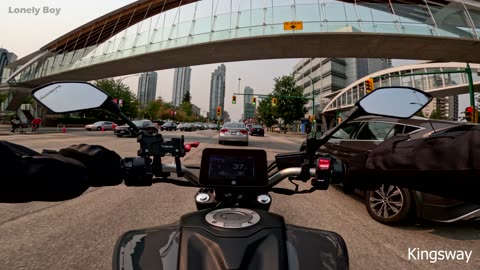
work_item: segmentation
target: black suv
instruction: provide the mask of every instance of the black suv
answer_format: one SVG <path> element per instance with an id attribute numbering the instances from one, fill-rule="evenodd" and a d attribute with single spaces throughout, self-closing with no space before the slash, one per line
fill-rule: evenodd
<path id="1" fill-rule="evenodd" d="M 131 121 L 141 130 L 143 130 L 150 134 L 158 134 L 158 130 L 155 126 L 152 121 L 148 120 L 134 120 L 136 121 Z M 121 125 L 123 126 L 119 126 L 114 130 L 114 134 L 118 137 L 127 136 L 137 136 L 137 134 L 127 125 Z"/>
<path id="2" fill-rule="evenodd" d="M 430 194 L 389 185 L 384 185 L 376 190 L 364 190 L 366 208 L 372 218 L 384 224 L 393 224 L 402 222 L 413 216 L 421 218 L 443 222 L 453 222 L 459 220 L 463 220 L 480 218 L 480 205 L 462 202 Z M 358 118 L 347 124 L 343 128 L 336 132 L 330 140 L 320 148 L 319 152 L 332 154 L 344 162 L 348 168 L 355 158 L 365 154 L 387 139 L 400 133 L 409 134 L 412 139 L 430 136 L 434 131 L 438 132 L 450 128 L 469 123 L 440 120 L 430 120 L 419 117 L 414 117 L 410 119 L 397 119 L 372 116 L 366 116 Z M 347 174 L 342 187 L 347 194 L 361 188 L 355 184 L 355 174 Z M 301 152 L 306 146 L 305 140 L 301 147 Z"/>
<path id="3" fill-rule="evenodd" d="M 167 122 L 163 124 L 160 128 L 161 131 L 165 131 L 163 130 L 170 131 L 176 131 L 177 129 L 177 125 L 173 122 Z"/>

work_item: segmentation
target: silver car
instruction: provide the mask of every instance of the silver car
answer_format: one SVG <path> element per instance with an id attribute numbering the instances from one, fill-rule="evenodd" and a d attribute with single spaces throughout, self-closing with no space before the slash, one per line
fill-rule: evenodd
<path id="1" fill-rule="evenodd" d="M 224 123 L 220 130 L 219 137 L 219 144 L 223 144 L 226 142 L 240 142 L 248 146 L 248 141 L 249 135 L 245 125 L 243 123 L 235 122 L 228 122 Z"/>
<path id="2" fill-rule="evenodd" d="M 113 130 L 117 125 L 114 123 L 110 121 L 100 121 L 92 124 L 86 125 L 85 128 L 87 131 L 96 130 L 98 131 L 102 130 L 102 126 L 104 130 Z"/>

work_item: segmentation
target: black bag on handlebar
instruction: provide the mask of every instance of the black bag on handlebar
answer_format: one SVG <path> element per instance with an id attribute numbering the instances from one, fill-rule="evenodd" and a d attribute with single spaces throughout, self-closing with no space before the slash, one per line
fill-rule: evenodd
<path id="1" fill-rule="evenodd" d="M 425 138 L 410 140 L 409 135 L 399 135 L 386 140 L 370 152 L 366 160 L 364 177 L 377 185 L 381 183 L 390 183 L 416 190 L 470 202 L 480 203 L 480 126 L 472 125 L 464 125 L 441 132 Z"/>

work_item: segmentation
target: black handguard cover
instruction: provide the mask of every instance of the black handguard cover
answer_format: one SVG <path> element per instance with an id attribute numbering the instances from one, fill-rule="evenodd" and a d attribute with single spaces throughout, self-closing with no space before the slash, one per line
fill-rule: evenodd
<path id="1" fill-rule="evenodd" d="M 4 141 L 0 141 L 0 171 L 3 173 L 0 181 L 0 202 L 16 203 L 34 201 L 59 201 L 71 199 L 79 196 L 90 187 L 90 184 L 85 166 L 77 160 L 59 155 L 53 156 L 41 154 L 26 147 L 16 144 Z"/>
<path id="2" fill-rule="evenodd" d="M 123 176 L 121 168 L 121 157 L 115 152 L 99 145 L 77 144 L 79 145 L 73 145 L 59 150 L 58 153 L 63 156 L 77 160 L 84 164 L 86 168 L 92 186 L 111 186 L 121 184 L 123 180 Z"/>
<path id="3" fill-rule="evenodd" d="M 479 192 L 480 188 L 480 125 L 470 125 L 453 128 L 433 135 L 426 138 L 412 139 L 404 135 L 392 137 L 373 149 L 366 159 L 364 171 L 359 173 L 365 181 L 374 184 L 388 183 L 411 189 L 447 197 L 463 201 L 480 204 Z"/>

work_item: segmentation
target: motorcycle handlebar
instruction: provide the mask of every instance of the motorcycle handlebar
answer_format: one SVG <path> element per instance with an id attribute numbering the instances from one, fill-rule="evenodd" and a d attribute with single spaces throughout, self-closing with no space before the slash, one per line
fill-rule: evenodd
<path id="1" fill-rule="evenodd" d="M 294 176 L 300 176 L 303 168 L 297 167 L 292 168 L 287 168 L 277 172 L 268 178 L 268 183 L 267 187 L 273 187 L 286 178 Z M 195 186 L 200 187 L 199 179 L 190 169 L 184 166 L 181 166 L 181 170 L 184 174 L 182 176 Z M 162 172 L 175 173 L 177 172 L 176 164 L 162 164 Z M 309 176 L 314 177 L 316 173 L 315 168 L 309 168 Z"/>

